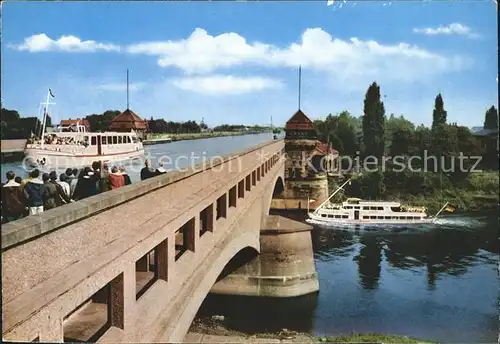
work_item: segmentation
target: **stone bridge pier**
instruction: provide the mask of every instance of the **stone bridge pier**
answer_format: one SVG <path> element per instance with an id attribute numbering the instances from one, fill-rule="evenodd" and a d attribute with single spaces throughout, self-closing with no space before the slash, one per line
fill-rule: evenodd
<path id="1" fill-rule="evenodd" d="M 284 140 L 275 140 L 232 155 L 211 164 L 205 163 L 181 172 L 173 172 L 63 206 L 7 224 L 2 227 L 2 339 L 8 341 L 73 342 L 181 342 L 208 292 L 243 295 L 289 297 L 317 291 L 318 285 L 311 247 L 310 228 L 287 219 L 269 215 L 271 199 L 282 188 L 284 179 Z M 256 254 L 251 261 L 242 261 L 242 251 Z"/>

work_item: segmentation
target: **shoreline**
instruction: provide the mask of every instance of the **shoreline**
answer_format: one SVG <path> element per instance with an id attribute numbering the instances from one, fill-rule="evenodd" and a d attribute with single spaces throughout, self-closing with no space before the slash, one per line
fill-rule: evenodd
<path id="1" fill-rule="evenodd" d="M 187 140 L 205 139 L 212 138 L 220 137 L 237 136 L 252 135 L 263 134 L 267 133 L 272 134 L 271 132 L 253 131 L 246 131 L 244 132 L 217 132 L 195 133 L 163 134 L 152 134 L 148 135 L 146 141 L 162 140 L 171 139 L 171 142 Z"/>
<path id="2" fill-rule="evenodd" d="M 185 343 L 316 343 L 320 342 L 329 343 L 433 343 L 432 341 L 415 339 L 407 336 L 373 333 L 362 334 L 360 333 L 345 334 L 336 336 L 314 336 L 308 333 L 298 332 L 286 329 L 276 332 L 250 334 L 230 329 L 224 326 L 225 316 L 216 315 L 211 317 L 199 318 L 194 319 L 183 341 Z"/>

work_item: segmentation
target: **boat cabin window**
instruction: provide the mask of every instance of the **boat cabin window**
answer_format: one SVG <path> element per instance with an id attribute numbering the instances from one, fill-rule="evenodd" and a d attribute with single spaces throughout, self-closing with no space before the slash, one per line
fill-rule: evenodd
<path id="1" fill-rule="evenodd" d="M 322 217 L 326 217 L 326 214 L 321 214 Z"/>
<path id="2" fill-rule="evenodd" d="M 330 215 L 329 213 L 328 218 L 333 218 L 334 217 L 331 213 Z"/>
<path id="3" fill-rule="evenodd" d="M 116 143 L 121 144 L 122 144 L 123 141 L 122 136 L 118 136 L 118 142 Z"/>
<path id="4" fill-rule="evenodd" d="M 369 219 L 369 216 L 363 216 L 363 219 Z"/>
<path id="5" fill-rule="evenodd" d="M 384 219 L 384 216 L 378 216 L 378 219 Z"/>
<path id="6" fill-rule="evenodd" d="M 105 136 L 101 136 L 101 143 L 103 144 L 107 144 L 107 139 L 106 141 L 107 137 Z"/>
<path id="7" fill-rule="evenodd" d="M 91 145 L 96 145 L 97 143 L 97 138 L 96 136 L 92 136 L 91 139 Z"/>
<path id="8" fill-rule="evenodd" d="M 370 210 L 370 207 L 366 206 L 365 207 L 364 205 L 363 210 Z"/>
<path id="9" fill-rule="evenodd" d="M 113 144 L 118 144 L 118 137 L 117 136 L 113 136 Z"/>
<path id="10" fill-rule="evenodd" d="M 378 207 L 378 210 L 384 210 L 384 208 L 382 207 Z"/>
<path id="11" fill-rule="evenodd" d="M 347 203 L 352 204 L 359 204 L 359 200 L 351 200 L 353 199 L 347 201 L 349 202 Z"/>
<path id="12" fill-rule="evenodd" d="M 401 207 L 391 207 L 391 210 L 394 212 L 400 212 L 401 211 Z"/>
<path id="13" fill-rule="evenodd" d="M 135 135 L 132 140 L 134 144 L 135 143 L 138 143 L 139 140 L 138 139 Z"/>
<path id="14" fill-rule="evenodd" d="M 335 219 L 336 217 L 337 219 L 341 218 L 341 215 L 335 215 Z"/>
<path id="15" fill-rule="evenodd" d="M 398 220 L 399 218 L 400 217 L 395 216 L 391 218 L 394 220 Z"/>
<path id="16" fill-rule="evenodd" d="M 359 206 L 355 206 L 354 209 L 360 209 L 360 207 Z"/>
<path id="17" fill-rule="evenodd" d="M 352 207 L 350 206 L 346 206 L 343 208 L 348 209 L 352 209 Z"/>
<path id="18" fill-rule="evenodd" d="M 342 215 L 343 220 L 344 219 L 347 219 L 348 217 L 348 215 Z"/>
<path id="19" fill-rule="evenodd" d="M 370 216 L 370 219 L 375 219 L 378 217 L 376 216 L 372 216 L 374 215 Z"/>
<path id="20" fill-rule="evenodd" d="M 390 220 L 391 218 L 391 216 L 385 216 L 386 221 L 387 220 Z"/>

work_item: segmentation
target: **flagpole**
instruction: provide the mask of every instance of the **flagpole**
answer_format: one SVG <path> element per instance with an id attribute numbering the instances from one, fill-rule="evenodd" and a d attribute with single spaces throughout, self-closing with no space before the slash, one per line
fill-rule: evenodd
<path id="1" fill-rule="evenodd" d="M 41 143 L 41 147 L 43 150 L 44 146 L 44 138 L 46 122 L 46 118 L 47 116 L 49 103 L 50 97 L 50 88 L 47 93 L 46 103 L 45 104 L 44 109 L 44 113 L 42 126 Z"/>
<path id="2" fill-rule="evenodd" d="M 127 69 L 127 111 L 129 108 L 129 69 Z"/>

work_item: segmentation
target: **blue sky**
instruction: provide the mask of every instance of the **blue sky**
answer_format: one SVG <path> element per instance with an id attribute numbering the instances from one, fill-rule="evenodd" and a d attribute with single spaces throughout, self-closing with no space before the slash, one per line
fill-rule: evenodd
<path id="1" fill-rule="evenodd" d="M 468 126 L 482 125 L 486 108 L 498 104 L 497 5 L 491 0 L 464 2 L 376 2 L 346 1 L 341 8 L 337 2 L 330 7 L 326 0 L 297 2 L 17 2 L 2 4 L 2 98 L 4 107 L 17 110 L 24 116 L 35 116 L 49 86 L 56 96 L 52 117 L 56 120 L 79 117 L 112 109 L 124 110 L 126 106 L 126 68 L 130 70 L 130 107 L 143 118 L 163 118 L 176 121 L 204 119 L 209 126 L 224 123 L 268 124 L 272 115 L 274 124 L 283 124 L 297 109 L 297 66 L 302 65 L 302 109 L 313 119 L 346 110 L 356 115 L 362 115 L 364 93 L 371 82 L 378 81 L 385 98 L 386 112 L 404 116 L 416 123 L 430 124 L 434 99 L 438 92 L 442 92 L 449 121 Z"/>

